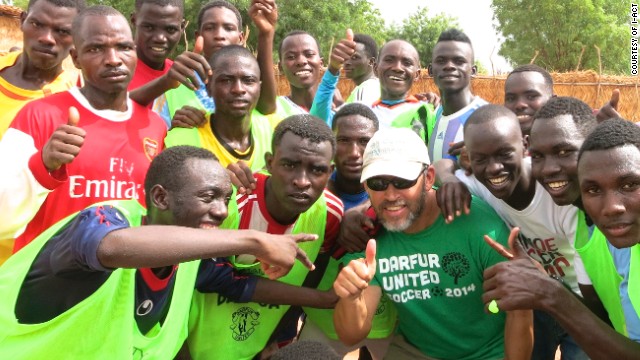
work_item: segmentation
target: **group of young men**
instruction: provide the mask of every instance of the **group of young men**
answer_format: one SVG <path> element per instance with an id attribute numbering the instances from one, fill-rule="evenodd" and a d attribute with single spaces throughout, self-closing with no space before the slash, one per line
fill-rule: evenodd
<path id="1" fill-rule="evenodd" d="M 559 346 L 565 359 L 640 358 L 640 304 L 637 274 L 640 208 L 640 128 L 617 115 L 617 94 L 598 112 L 577 99 L 555 96 L 549 72 L 532 64 L 516 68 L 506 79 L 504 105 L 493 105 L 474 95 L 469 82 L 475 72 L 473 48 L 466 34 L 452 28 L 440 34 L 428 68 L 440 95 L 410 93 L 421 66 L 415 46 L 401 39 L 389 39 L 380 49 L 371 37 L 348 30 L 332 51 L 325 73 L 316 38 L 302 30 L 291 31 L 278 46 L 278 67 L 290 83 L 290 95 L 277 96 L 273 47 L 279 12 L 275 0 L 252 0 L 248 13 L 258 33 L 257 56 L 245 48 L 241 12 L 225 0 L 204 3 L 196 20 L 196 44 L 172 60 L 168 59 L 186 28 L 182 0 L 137 0 L 129 21 L 113 7 L 85 5 L 82 0 L 31 0 L 22 16 L 23 50 L 0 56 L 0 166 L 4 169 L 0 184 L 0 263 L 0 358 L 208 359 L 339 358 L 358 348 L 362 359 L 553 359 Z M 357 85 L 345 102 L 336 86 L 341 71 Z M 62 69 L 62 60 L 70 55 L 81 77 Z"/>

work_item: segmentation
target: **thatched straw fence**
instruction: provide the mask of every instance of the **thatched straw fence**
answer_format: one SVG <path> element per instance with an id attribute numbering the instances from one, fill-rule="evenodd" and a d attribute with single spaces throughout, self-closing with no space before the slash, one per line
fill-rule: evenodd
<path id="1" fill-rule="evenodd" d="M 13 6 L 5 5 L 0 5 L 0 54 L 8 52 L 14 46 L 22 47 L 22 33 L 20 29 L 20 14 L 22 13 L 22 9 Z"/>
<path id="2" fill-rule="evenodd" d="M 584 71 L 582 72 L 560 73 L 551 73 L 554 80 L 554 91 L 557 95 L 575 97 L 584 101 L 594 109 L 598 109 L 610 99 L 611 93 L 614 89 L 619 89 L 621 94 L 618 109 L 619 113 L 626 119 L 634 121 L 640 121 L 640 76 L 617 76 L 599 75 L 593 71 Z M 496 76 L 476 76 L 472 81 L 473 93 L 492 103 L 499 104 L 503 103 L 504 97 L 504 84 L 506 75 Z M 411 93 L 433 92 L 438 93 L 437 88 L 426 70 L 422 70 L 420 79 L 415 82 Z M 345 98 L 353 88 L 353 83 L 345 78 L 341 78 L 337 86 Z M 278 75 L 278 94 L 289 94 L 289 87 L 283 75 Z"/>

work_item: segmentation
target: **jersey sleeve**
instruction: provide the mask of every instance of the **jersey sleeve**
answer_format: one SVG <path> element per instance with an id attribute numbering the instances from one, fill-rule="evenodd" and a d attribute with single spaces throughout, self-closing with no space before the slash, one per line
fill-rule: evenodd
<path id="1" fill-rule="evenodd" d="M 329 70 L 326 70 L 319 85 L 309 113 L 321 119 L 331 127 L 333 115 L 332 109 L 333 95 L 339 79 L 339 74 L 337 75 L 332 74 Z"/>
<path id="2" fill-rule="evenodd" d="M 51 252 L 50 263 L 54 274 L 62 274 L 80 271 L 96 271 L 105 272 L 113 270 L 103 266 L 98 259 L 97 254 L 98 247 L 103 238 L 113 231 L 130 227 L 129 223 L 119 210 L 112 206 L 107 205 L 90 207 L 80 212 L 64 230 L 53 238 L 58 238 Z"/>
<path id="3" fill-rule="evenodd" d="M 203 293 L 211 293 L 216 292 L 235 302 L 247 302 L 251 300 L 255 291 L 257 281 L 257 277 L 253 276 L 240 275 L 226 258 L 212 258 L 201 261 L 196 283 L 196 289 Z"/>
<path id="4" fill-rule="evenodd" d="M 337 243 L 337 239 L 339 234 L 340 226 L 344 212 L 344 208 L 341 200 L 334 195 L 325 191 L 327 206 L 327 216 L 324 240 L 321 251 L 323 253 L 332 251 Z"/>

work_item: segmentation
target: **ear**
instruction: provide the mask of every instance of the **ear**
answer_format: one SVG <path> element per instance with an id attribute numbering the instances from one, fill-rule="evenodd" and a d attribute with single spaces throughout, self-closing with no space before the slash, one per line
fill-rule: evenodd
<path id="1" fill-rule="evenodd" d="M 130 21 L 133 29 L 135 29 L 136 25 L 135 27 L 136 21 L 136 13 L 134 12 L 132 13 L 131 13 L 130 17 Z"/>
<path id="2" fill-rule="evenodd" d="M 529 144 L 529 139 L 530 135 L 524 135 L 522 141 L 523 141 L 524 151 L 524 155 L 527 156 Z"/>
<path id="3" fill-rule="evenodd" d="M 182 19 L 181 25 L 180 28 L 181 26 L 181 31 L 184 31 L 186 29 L 187 23 L 186 19 Z"/>
<path id="4" fill-rule="evenodd" d="M 432 64 L 429 64 L 427 68 L 428 72 L 428 75 L 431 77 L 433 77 Z"/>
<path id="5" fill-rule="evenodd" d="M 277 65 L 279 73 L 282 73 L 283 71 L 282 64 L 280 60 Z"/>
<path id="6" fill-rule="evenodd" d="M 433 165 L 429 165 L 426 171 L 425 180 L 425 190 L 430 190 L 434 186 L 436 178 L 435 171 L 435 169 Z"/>
<path id="7" fill-rule="evenodd" d="M 471 68 L 471 75 L 474 76 L 477 74 L 477 66 L 475 65 L 474 64 Z"/>
<path id="8" fill-rule="evenodd" d="M 324 58 L 322 57 L 320 57 L 320 66 L 324 67 Z"/>
<path id="9" fill-rule="evenodd" d="M 369 60 L 369 66 L 371 66 L 374 70 L 375 72 L 376 66 L 376 62 L 377 62 L 375 57 L 370 57 Z"/>
<path id="10" fill-rule="evenodd" d="M 78 52 L 74 44 L 70 49 L 70 55 L 73 63 L 76 68 L 82 70 L 78 61 Z"/>
<path id="11" fill-rule="evenodd" d="M 273 164 L 272 165 L 273 159 L 273 154 L 269 152 L 266 152 L 264 156 L 265 160 L 265 166 L 268 172 L 272 174 L 272 170 Z"/>
<path id="12" fill-rule="evenodd" d="M 25 20 L 26 20 L 27 16 L 28 15 L 26 10 L 25 10 L 20 13 L 20 22 L 21 26 L 23 25 Z"/>
<path id="13" fill-rule="evenodd" d="M 239 32 L 239 36 L 240 44 L 241 44 L 245 47 L 246 47 L 245 36 L 244 37 L 244 32 L 240 31 L 242 32 Z"/>
<path id="14" fill-rule="evenodd" d="M 418 80 L 419 79 L 421 75 L 422 69 L 418 69 L 415 73 L 414 78 L 414 80 Z"/>
<path id="15" fill-rule="evenodd" d="M 159 210 L 165 211 L 169 209 L 169 194 L 166 189 L 164 189 L 161 185 L 157 184 L 151 188 L 150 200 L 153 206 Z"/>

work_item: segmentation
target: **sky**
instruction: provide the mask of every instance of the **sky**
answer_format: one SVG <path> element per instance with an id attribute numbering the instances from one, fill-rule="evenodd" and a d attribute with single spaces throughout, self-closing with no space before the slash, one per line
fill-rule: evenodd
<path id="1" fill-rule="evenodd" d="M 419 6 L 428 8 L 430 16 L 442 13 L 458 19 L 458 23 L 463 31 L 470 37 L 473 45 L 476 59 L 481 62 L 491 75 L 493 61 L 494 71 L 508 72 L 512 68 L 504 58 L 498 55 L 500 41 L 493 26 L 493 12 L 490 6 L 492 0 L 449 0 L 445 1 L 439 0 L 368 0 L 379 9 L 387 24 L 395 23 L 400 24 L 402 20 L 414 13 Z"/>

